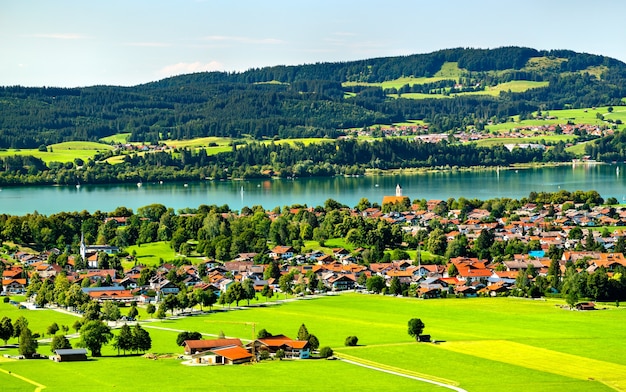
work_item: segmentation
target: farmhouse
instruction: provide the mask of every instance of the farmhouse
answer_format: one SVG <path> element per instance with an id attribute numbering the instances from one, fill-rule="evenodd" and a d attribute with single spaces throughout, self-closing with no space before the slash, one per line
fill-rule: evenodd
<path id="1" fill-rule="evenodd" d="M 240 346 L 232 346 L 223 348 L 208 350 L 192 355 L 192 361 L 197 364 L 226 365 L 241 364 L 250 362 L 255 356 L 249 352 L 244 348 Z"/>
<path id="2" fill-rule="evenodd" d="M 277 335 L 269 337 L 256 339 L 255 341 L 248 344 L 247 347 L 254 347 L 255 352 L 266 350 L 271 354 L 275 354 L 281 348 L 284 352 L 286 358 L 294 358 L 305 359 L 310 357 L 309 345 L 308 341 L 293 340 L 285 335 Z"/>
<path id="3" fill-rule="evenodd" d="M 193 340 L 186 340 L 184 345 L 185 349 L 185 354 L 190 355 L 210 350 L 214 350 L 229 347 L 238 346 L 242 347 L 243 345 L 240 339 L 234 338 L 225 338 L 223 339 Z"/>

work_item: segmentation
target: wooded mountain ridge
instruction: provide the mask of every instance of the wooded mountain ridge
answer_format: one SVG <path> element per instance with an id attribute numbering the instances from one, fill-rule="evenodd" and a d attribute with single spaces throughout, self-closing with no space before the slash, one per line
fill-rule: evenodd
<path id="1" fill-rule="evenodd" d="M 130 132 L 132 141 L 154 143 L 164 139 L 186 139 L 209 136 L 272 138 L 339 136 L 342 129 L 413 120 L 425 120 L 432 132 L 443 132 L 494 121 L 505 121 L 513 115 L 527 116 L 533 111 L 621 104 L 626 94 L 626 64 L 616 59 L 566 50 L 538 50 L 520 47 L 503 47 L 495 49 L 448 49 L 426 54 L 368 59 L 357 61 L 257 68 L 238 73 L 206 72 L 177 76 L 133 87 L 97 86 L 80 88 L 30 87 L 13 86 L 0 87 L 0 148 L 34 148 L 64 141 L 81 140 L 95 141 L 120 132 Z M 544 82 L 543 86 L 519 92 L 503 91 L 497 96 L 475 94 L 485 88 L 512 81 Z M 401 78 L 410 78 L 401 88 L 383 86 L 384 82 L 396 81 Z M 406 99 L 402 93 L 422 92 L 420 99 Z M 448 64 L 454 64 L 455 74 L 445 74 L 442 70 Z"/>

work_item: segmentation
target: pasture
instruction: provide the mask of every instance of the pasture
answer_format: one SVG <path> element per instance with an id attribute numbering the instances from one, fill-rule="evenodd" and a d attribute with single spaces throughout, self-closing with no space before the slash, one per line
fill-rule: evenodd
<path id="1" fill-rule="evenodd" d="M 501 138 L 503 137 L 482 139 L 472 142 L 479 146 L 486 147 L 492 147 L 496 145 L 515 144 L 539 143 L 543 141 L 550 143 L 556 143 L 560 141 L 567 143 L 574 142 L 577 137 L 570 135 L 542 135 L 540 136 L 528 136 L 521 138 Z"/>
<path id="2" fill-rule="evenodd" d="M 615 106 L 610 113 L 608 107 L 587 108 L 575 109 L 552 110 L 541 113 L 547 117 L 553 117 L 550 119 L 533 119 L 496 124 L 485 126 L 488 131 L 508 131 L 519 127 L 565 124 L 569 122 L 575 124 L 604 125 L 612 125 L 605 120 L 615 121 L 620 120 L 626 124 L 626 107 L 619 106 Z M 597 115 L 598 113 L 603 116 L 604 120 L 601 120 Z M 537 113 L 533 113 L 535 116 Z"/>
<path id="3" fill-rule="evenodd" d="M 129 138 L 131 135 L 130 131 L 126 133 L 120 133 L 99 139 L 102 143 L 106 143 L 108 144 L 112 143 L 117 144 L 122 144 L 127 143 Z M 138 143 L 134 143 L 132 144 L 136 144 Z"/>
<path id="4" fill-rule="evenodd" d="M 118 357 L 110 346 L 105 347 L 104 357 L 81 363 L 54 363 L 50 361 L 18 361 L 3 359 L 0 363 L 0 380 L 4 390 L 33 391 L 34 385 L 8 375 L 8 371 L 46 386 L 46 390 L 145 389 L 173 390 L 201 388 L 215 390 L 249 390 L 252 385 L 265 386 L 273 390 L 291 390 L 306 385 L 316 390 L 434 390 L 432 385 L 355 366 L 339 361 L 271 361 L 252 365 L 215 367 L 187 367 L 174 357 L 182 351 L 173 344 L 178 330 L 199 331 L 209 336 L 221 333 L 248 340 L 263 327 L 272 333 L 295 337 L 302 322 L 318 338 L 322 346 L 331 346 L 339 357 L 356 360 L 377 367 L 446 382 L 471 391 L 517 390 L 584 391 L 625 391 L 626 359 L 622 354 L 626 348 L 621 327 L 626 320 L 626 309 L 611 307 L 606 310 L 580 312 L 563 309 L 559 300 L 537 301 L 514 298 L 480 298 L 428 300 L 350 293 L 340 295 L 309 298 L 229 311 L 218 311 L 205 315 L 142 323 L 154 339 L 152 352 L 163 356 L 156 360 L 148 360 L 140 356 Z M 408 319 L 419 316 L 426 325 L 425 332 L 442 343 L 416 343 L 406 332 Z M 36 312 L 43 326 L 62 316 L 51 310 L 34 311 L 18 310 L 28 316 Z M 351 334 L 359 337 L 359 347 L 343 347 L 344 339 Z M 0 304 L 0 310 L 5 311 L 6 304 Z M 47 346 L 39 350 L 46 354 Z"/>
<path id="5" fill-rule="evenodd" d="M 45 163 L 56 162 L 72 162 L 76 159 L 79 158 L 85 161 L 93 157 L 99 152 L 107 150 L 113 150 L 112 146 L 106 144 L 91 142 L 75 141 L 77 142 L 66 142 L 55 144 L 48 146 L 48 151 L 40 151 L 37 149 L 8 149 L 0 151 L 0 158 L 8 156 L 20 155 L 21 156 L 33 156 L 42 159 Z"/>

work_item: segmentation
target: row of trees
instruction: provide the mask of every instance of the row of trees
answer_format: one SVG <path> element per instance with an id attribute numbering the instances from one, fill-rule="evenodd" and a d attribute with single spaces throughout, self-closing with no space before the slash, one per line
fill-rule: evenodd
<path id="1" fill-rule="evenodd" d="M 340 174 L 362 174 L 368 169 L 388 169 L 429 167 L 506 166 L 516 163 L 570 161 L 573 155 L 565 151 L 565 144 L 560 142 L 546 151 L 538 149 L 515 149 L 511 151 L 502 146 L 480 147 L 473 144 L 454 144 L 444 141 L 437 143 L 420 143 L 404 139 L 387 138 L 371 142 L 348 140 L 338 140 L 306 145 L 302 143 L 282 144 L 252 143 L 238 146 L 229 151 L 210 156 L 202 149 L 196 152 L 185 149 L 174 152 L 159 152 L 142 155 L 126 155 L 123 163 L 112 165 L 104 162 L 96 164 L 91 159 L 80 170 L 52 163 L 47 166 L 41 159 L 29 157 L 0 157 L 0 185 L 47 184 L 67 185 L 105 183 L 136 182 L 140 179 L 150 182 L 167 181 L 191 181 L 209 178 L 217 179 L 236 178 L 267 178 L 273 175 L 284 177 L 332 176 Z"/>

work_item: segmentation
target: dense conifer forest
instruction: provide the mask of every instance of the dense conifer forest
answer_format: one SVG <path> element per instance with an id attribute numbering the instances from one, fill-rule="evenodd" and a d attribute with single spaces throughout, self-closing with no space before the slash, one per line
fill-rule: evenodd
<path id="1" fill-rule="evenodd" d="M 370 59 L 358 61 L 258 68 L 238 73 L 213 72 L 184 75 L 132 87 L 102 86 L 71 88 L 7 86 L 0 88 L 0 148 L 34 148 L 64 141 L 83 140 L 95 141 L 120 132 L 130 132 L 132 141 L 155 143 L 163 139 L 187 139 L 206 136 L 251 137 L 257 139 L 277 137 L 336 137 L 346 128 L 416 119 L 428 121 L 432 132 L 452 130 L 493 121 L 505 121 L 512 115 L 527 115 L 532 111 L 620 104 L 626 93 L 626 64 L 611 58 L 563 50 L 541 51 L 528 48 L 504 47 L 496 49 L 448 49 L 426 54 Z M 504 91 L 497 97 L 482 95 L 459 96 L 448 99 L 418 99 L 390 98 L 380 83 L 404 77 L 433 77 L 447 63 L 456 62 L 462 73 L 457 77 L 404 86 L 400 91 L 430 93 L 453 87 L 457 81 L 476 89 L 511 81 L 548 82 L 547 86 L 518 93 Z"/>

